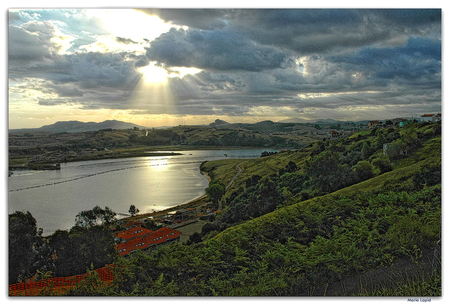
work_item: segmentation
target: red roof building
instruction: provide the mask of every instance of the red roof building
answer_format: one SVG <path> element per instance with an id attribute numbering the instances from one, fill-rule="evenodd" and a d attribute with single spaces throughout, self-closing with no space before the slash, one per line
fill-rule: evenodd
<path id="1" fill-rule="evenodd" d="M 440 113 L 438 114 L 425 114 L 420 117 L 420 121 L 422 122 L 426 121 L 431 122 L 429 121 L 433 122 L 440 121 L 441 119 L 441 115 Z"/>
<path id="2" fill-rule="evenodd" d="M 148 229 L 138 226 L 136 227 L 132 227 L 122 232 L 120 232 L 115 236 L 118 238 L 122 240 L 128 240 L 140 237 L 147 234 L 152 233 L 152 231 Z"/>
<path id="3" fill-rule="evenodd" d="M 369 121 L 368 123 L 368 127 L 371 128 L 375 127 L 379 125 L 380 125 L 381 122 L 377 121 Z"/>
<path id="4" fill-rule="evenodd" d="M 151 232 L 144 235 L 139 235 L 138 237 L 130 239 L 118 244 L 116 247 L 118 251 L 120 256 L 125 256 L 130 254 L 138 249 L 144 250 L 152 246 L 158 245 L 163 243 L 178 240 L 182 232 L 167 227 L 163 227 L 155 231 L 147 230 Z"/>

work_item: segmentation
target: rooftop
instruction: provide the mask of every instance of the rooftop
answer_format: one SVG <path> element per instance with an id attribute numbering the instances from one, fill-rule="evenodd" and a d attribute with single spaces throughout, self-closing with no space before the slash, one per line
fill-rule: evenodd
<path id="1" fill-rule="evenodd" d="M 116 246 L 120 256 L 125 256 L 138 249 L 142 249 L 143 250 L 151 246 L 163 243 L 167 241 L 173 240 L 177 238 L 181 235 L 181 232 L 167 227 L 163 227 L 155 231 L 150 231 L 150 233 L 140 237 L 131 239 Z"/>

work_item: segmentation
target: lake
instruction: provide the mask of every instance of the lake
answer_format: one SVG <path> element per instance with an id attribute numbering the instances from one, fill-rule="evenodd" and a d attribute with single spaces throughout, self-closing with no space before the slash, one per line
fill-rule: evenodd
<path id="1" fill-rule="evenodd" d="M 37 221 L 37 226 L 43 229 L 44 235 L 48 235 L 59 229 L 70 229 L 75 223 L 75 218 L 78 213 L 84 210 L 89 210 L 98 205 L 103 209 L 107 206 L 117 213 L 128 213 L 129 206 L 133 204 L 143 213 L 164 209 L 182 204 L 203 195 L 208 183 L 206 179 L 199 171 L 199 167 L 202 162 L 227 158 L 234 159 L 246 159 L 259 157 L 263 151 L 277 151 L 269 149 L 248 149 L 244 150 L 205 150 L 181 151 L 182 155 L 178 155 L 159 157 L 143 157 L 75 162 L 61 164 L 61 170 L 53 171 L 14 171 L 13 175 L 8 178 L 8 214 L 17 211 L 29 211 Z"/>

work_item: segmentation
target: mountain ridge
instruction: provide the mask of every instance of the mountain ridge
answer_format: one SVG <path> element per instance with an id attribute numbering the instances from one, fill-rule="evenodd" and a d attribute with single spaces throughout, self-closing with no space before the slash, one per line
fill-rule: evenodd
<path id="1" fill-rule="evenodd" d="M 35 131 L 40 132 L 60 132 L 75 133 L 80 132 L 95 131 L 105 129 L 128 129 L 136 127 L 139 128 L 147 128 L 136 124 L 115 120 L 107 120 L 99 123 L 93 122 L 82 122 L 74 120 L 70 121 L 59 121 L 52 124 L 41 126 L 43 127 L 35 128 L 14 129 L 8 130 L 11 132 Z"/>

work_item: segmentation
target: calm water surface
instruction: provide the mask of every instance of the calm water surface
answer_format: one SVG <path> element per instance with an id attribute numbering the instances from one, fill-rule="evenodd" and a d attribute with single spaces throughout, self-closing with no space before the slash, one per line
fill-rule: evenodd
<path id="1" fill-rule="evenodd" d="M 178 205 L 203 195 L 208 183 L 199 171 L 200 162 L 229 158 L 255 158 L 260 156 L 265 149 L 255 150 L 224 150 L 202 151 L 185 151 L 180 155 L 161 157 L 143 157 L 124 159 L 86 161 L 61 164 L 61 171 L 16 171 L 8 180 L 8 210 L 10 214 L 16 211 L 29 211 L 37 221 L 37 225 L 44 230 L 44 235 L 51 234 L 58 229 L 70 229 L 75 223 L 75 217 L 80 211 L 89 210 L 97 205 L 103 208 L 107 206 L 117 213 L 128 213 L 129 206 L 133 204 L 143 213 L 159 210 Z"/>

